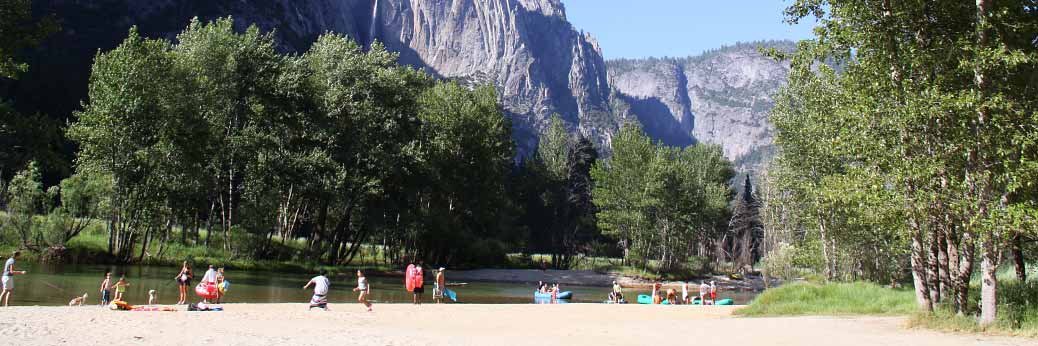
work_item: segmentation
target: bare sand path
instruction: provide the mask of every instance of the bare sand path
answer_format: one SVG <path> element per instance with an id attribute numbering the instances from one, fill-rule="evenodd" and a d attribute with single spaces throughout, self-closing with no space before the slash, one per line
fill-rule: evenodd
<path id="1" fill-rule="evenodd" d="M 845 346 L 909 345 L 917 346 L 998 345 L 1036 345 L 1034 339 L 949 334 L 903 328 L 904 319 L 893 317 L 850 317 L 739 318 L 731 316 L 732 307 L 687 307 L 579 304 L 559 305 L 375 305 L 375 313 L 364 312 L 359 305 L 332 305 L 333 312 L 309 311 L 301 304 L 231 304 L 222 312 L 116 312 L 94 307 L 22 307 L 0 308 L 0 339 L 6 345 L 369 345 L 671 345 L 692 343 L 702 345 L 822 345 Z"/>

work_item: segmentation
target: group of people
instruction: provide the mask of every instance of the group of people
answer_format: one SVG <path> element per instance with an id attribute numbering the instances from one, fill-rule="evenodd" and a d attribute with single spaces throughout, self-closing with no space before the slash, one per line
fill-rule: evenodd
<path id="1" fill-rule="evenodd" d="M 117 301 L 125 301 L 125 294 L 130 284 L 124 275 L 120 275 L 119 279 L 113 282 L 112 273 L 106 271 L 99 287 L 100 305 L 105 306 Z M 27 271 L 14 269 L 17 261 L 21 255 L 21 251 L 14 251 L 11 256 L 5 261 L 0 282 L 2 289 L 0 293 L 0 299 L 6 307 L 14 290 L 14 276 L 27 274 Z M 208 303 L 219 303 L 223 295 L 223 288 L 226 282 L 223 268 L 215 268 L 211 264 L 203 276 L 202 281 L 207 287 L 213 287 L 214 295 L 206 298 L 203 302 Z M 178 285 L 179 295 L 177 305 L 187 304 L 189 287 L 194 276 L 190 264 L 184 260 L 181 270 L 174 278 Z M 156 290 L 148 290 L 148 305 L 153 305 L 156 300 Z M 86 296 L 73 300 L 81 304 Z"/>
<path id="2" fill-rule="evenodd" d="M 327 297 L 331 286 L 331 281 L 327 276 L 326 270 L 321 270 L 318 275 L 310 279 L 303 287 L 303 289 L 308 289 L 313 285 L 313 295 L 310 300 L 309 309 L 318 308 L 325 310 L 329 310 Z M 424 292 L 424 275 L 420 264 L 414 266 L 411 270 L 404 273 L 406 277 L 414 283 L 411 289 L 413 304 L 421 304 L 421 296 Z M 362 270 L 357 270 L 357 285 L 352 291 L 358 293 L 357 300 L 362 305 L 370 312 L 373 305 L 369 299 L 372 286 L 368 281 Z M 434 283 L 433 296 L 434 300 L 438 303 L 443 301 L 446 288 L 445 268 L 440 267 L 436 272 Z"/>
<path id="3" fill-rule="evenodd" d="M 309 308 L 312 309 L 316 307 L 328 311 L 328 301 L 327 296 L 330 290 L 331 282 L 327 275 L 326 271 L 322 270 L 318 275 L 309 280 L 302 288 L 307 290 L 310 286 L 314 286 L 314 292 L 310 302 Z M 371 286 L 364 275 L 361 269 L 356 272 L 357 278 L 357 286 L 352 290 L 358 293 L 357 301 L 366 307 L 368 312 L 373 311 L 372 304 L 368 299 L 370 295 Z"/>
<path id="4" fill-rule="evenodd" d="M 708 285 L 705 281 L 701 281 L 699 288 L 699 295 L 690 294 L 689 286 L 689 282 L 683 282 L 681 296 L 679 301 L 677 290 L 670 288 L 663 292 L 661 282 L 656 282 L 653 286 L 652 296 L 653 300 L 653 304 L 662 304 L 664 300 L 669 304 L 673 305 L 682 304 L 693 304 L 694 300 L 699 300 L 700 304 L 705 305 L 712 305 L 716 303 L 717 291 L 716 283 L 712 280 Z"/>

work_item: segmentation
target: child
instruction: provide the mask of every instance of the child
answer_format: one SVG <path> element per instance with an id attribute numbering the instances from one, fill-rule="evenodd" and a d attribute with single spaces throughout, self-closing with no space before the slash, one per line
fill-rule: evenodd
<path id="1" fill-rule="evenodd" d="M 711 281 L 710 286 L 710 293 L 709 291 L 710 297 L 710 301 L 711 305 L 712 305 L 716 304 L 717 290 L 717 289 L 716 285 L 714 281 Z"/>
<path id="2" fill-rule="evenodd" d="M 114 301 L 124 301 L 123 297 L 129 284 L 125 279 L 124 274 L 114 285 L 115 290 L 115 294 Z"/>
<path id="3" fill-rule="evenodd" d="M 302 289 L 307 289 L 310 285 L 314 285 L 314 293 L 311 299 L 309 309 L 316 307 L 318 307 L 328 312 L 327 301 L 327 297 L 330 285 L 330 280 L 325 276 L 325 272 L 322 270 L 319 274 L 310 280 Z"/>
<path id="4" fill-rule="evenodd" d="M 358 269 L 357 273 L 358 279 L 358 283 L 357 287 L 352 291 L 359 292 L 358 297 L 358 302 L 367 307 L 367 311 L 370 312 L 372 311 L 372 305 L 367 298 L 370 294 L 370 286 L 367 281 L 362 271 Z"/>
<path id="5" fill-rule="evenodd" d="M 148 291 L 148 305 L 150 306 L 155 304 L 156 296 L 156 291 L 153 289 Z"/>
<path id="6" fill-rule="evenodd" d="M 111 301 L 110 291 L 111 285 L 111 272 L 105 272 L 104 279 L 101 284 L 100 288 L 101 302 L 101 306 L 107 306 Z"/>
<path id="7" fill-rule="evenodd" d="M 28 272 L 15 270 L 14 266 L 16 261 L 20 256 L 20 251 L 14 251 L 11 257 L 4 264 L 2 276 L 0 276 L 0 280 L 2 280 L 2 293 L 0 293 L 0 298 L 2 298 L 4 307 L 8 307 L 8 301 L 14 289 L 14 282 L 13 275 L 23 275 Z"/>

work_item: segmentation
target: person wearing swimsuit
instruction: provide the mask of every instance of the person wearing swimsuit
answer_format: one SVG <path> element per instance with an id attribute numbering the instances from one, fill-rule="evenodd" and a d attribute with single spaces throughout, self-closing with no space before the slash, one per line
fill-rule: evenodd
<path id="1" fill-rule="evenodd" d="M 372 303 L 367 299 L 370 294 L 370 285 L 367 280 L 362 271 L 358 269 L 357 273 L 358 279 L 358 283 L 357 287 L 352 290 L 356 292 L 359 292 L 358 297 L 358 302 L 367 307 L 367 311 L 372 312 Z"/>
<path id="2" fill-rule="evenodd" d="M 179 296 L 177 305 L 186 304 L 187 297 L 187 293 L 191 283 L 192 275 L 190 266 L 187 261 L 184 261 L 181 270 L 177 275 L 174 280 L 178 283 Z"/>

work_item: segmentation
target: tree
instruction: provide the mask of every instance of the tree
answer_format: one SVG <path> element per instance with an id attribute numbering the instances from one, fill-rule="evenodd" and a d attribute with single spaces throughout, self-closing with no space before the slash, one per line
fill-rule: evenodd
<path id="1" fill-rule="evenodd" d="M 35 22 L 32 17 L 31 0 L 5 0 L 0 5 L 0 77 L 14 79 L 28 68 L 27 64 L 18 61 L 16 57 L 22 50 L 35 46 L 46 37 L 58 30 L 57 20 L 49 16 Z"/>
<path id="2" fill-rule="evenodd" d="M 185 139 L 179 135 L 183 124 L 194 122 L 190 117 L 192 113 L 184 109 L 182 76 L 175 72 L 173 58 L 170 53 L 171 44 L 163 40 L 150 40 L 140 37 L 136 28 L 132 28 L 127 39 L 116 49 L 98 55 L 93 68 L 89 90 L 89 101 L 77 115 L 78 121 L 69 128 L 69 137 L 80 144 L 79 169 L 84 172 L 110 178 L 112 187 L 107 204 L 111 207 L 108 217 L 109 251 L 118 258 L 128 261 L 140 239 L 155 229 L 163 227 L 165 209 L 167 181 L 161 173 L 169 166 L 179 164 L 174 158 L 177 144 Z"/>
<path id="3" fill-rule="evenodd" d="M 753 265 L 760 258 L 759 247 L 763 233 L 763 225 L 760 219 L 760 205 L 754 191 L 749 175 L 746 175 L 742 191 L 737 198 L 733 207 L 733 215 L 729 226 L 733 239 L 733 251 L 737 268 L 742 268 Z"/>
<path id="4" fill-rule="evenodd" d="M 798 1 L 785 11 L 791 23 L 813 16 L 821 22 L 815 39 L 801 42 L 794 57 L 790 83 L 781 94 L 772 119 L 776 125 L 783 166 L 805 182 L 785 185 L 803 206 L 801 219 L 808 220 L 814 214 L 819 233 L 828 274 L 839 261 L 830 257 L 865 243 L 871 230 L 893 230 L 880 233 L 895 246 L 904 238 L 919 307 L 926 312 L 947 295 L 960 313 L 968 312 L 967 293 L 979 240 L 982 260 L 982 325 L 995 320 L 997 279 L 994 274 L 1009 227 L 1018 229 L 1033 216 L 1033 204 L 1019 199 L 1022 179 L 1034 177 L 1034 155 L 1032 135 L 1037 126 L 1033 97 L 1023 96 L 1036 82 L 1024 77 L 1036 68 L 1032 3 L 1015 1 L 995 2 L 829 1 Z M 836 76 L 826 64 L 840 65 L 840 74 Z"/>

